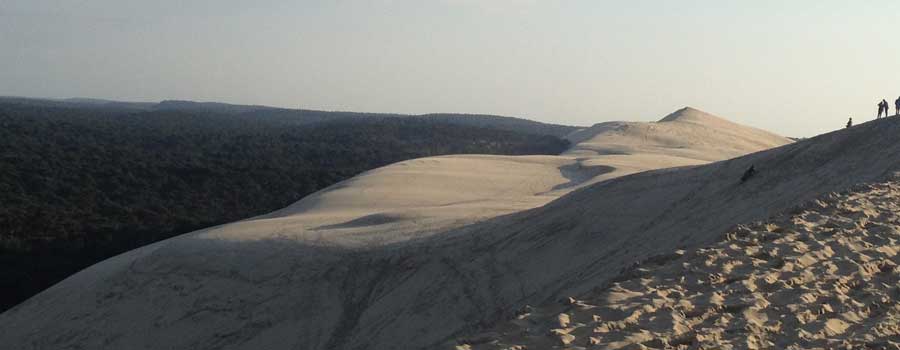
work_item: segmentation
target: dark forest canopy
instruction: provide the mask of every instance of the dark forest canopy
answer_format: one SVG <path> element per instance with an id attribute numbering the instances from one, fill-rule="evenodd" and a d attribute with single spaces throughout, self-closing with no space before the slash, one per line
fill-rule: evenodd
<path id="1" fill-rule="evenodd" d="M 417 116 L 381 115 L 275 109 L 215 108 L 158 108 L 153 104 L 125 104 L 117 102 L 20 100 L 0 98 L 0 208 L 0 312 L 79 270 L 116 254 L 188 231 L 254 216 L 282 208 L 306 195 L 367 170 L 411 158 L 449 154 L 558 154 L 569 145 L 558 136 L 572 127 L 544 124 L 514 118 L 452 115 Z"/>
<path id="2" fill-rule="evenodd" d="M 521 118 L 478 114 L 451 114 L 447 113 L 416 115 L 327 111 L 280 108 L 258 105 L 241 105 L 213 102 L 201 102 L 178 100 L 166 100 L 158 103 L 148 102 L 128 102 L 83 98 L 55 99 L 43 99 L 19 97 L 0 97 L 0 104 L 12 103 L 36 106 L 52 107 L 89 108 L 118 112 L 177 111 L 238 115 L 263 119 L 273 122 L 281 122 L 289 124 L 305 124 L 348 119 L 357 119 L 370 120 L 374 118 L 391 118 L 398 117 L 417 118 L 449 122 L 454 124 L 484 127 L 530 134 L 564 137 L 579 127 L 543 123 Z"/>

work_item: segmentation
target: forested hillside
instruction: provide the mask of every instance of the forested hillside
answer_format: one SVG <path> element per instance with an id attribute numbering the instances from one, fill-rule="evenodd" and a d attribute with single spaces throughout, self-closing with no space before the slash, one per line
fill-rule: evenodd
<path id="1" fill-rule="evenodd" d="M 89 108 L 117 112 L 178 111 L 196 113 L 209 113 L 247 117 L 291 125 L 312 124 L 327 121 L 353 121 L 357 120 L 366 121 L 383 118 L 411 118 L 445 122 L 458 125 L 476 126 L 536 135 L 547 135 L 562 137 L 580 129 L 579 127 L 544 123 L 521 118 L 480 114 L 455 114 L 445 113 L 414 115 L 383 113 L 370 113 L 281 108 L 258 105 L 242 105 L 214 102 L 202 102 L 179 100 L 167 100 L 156 103 L 152 102 L 126 102 L 87 98 L 47 99 L 0 96 L 0 104 L 12 103 L 35 106 L 50 107 Z"/>
<path id="2" fill-rule="evenodd" d="M 253 113 L 224 113 L 211 110 L 157 109 L 65 102 L 50 105 L 7 100 L 0 103 L 0 288 L 0 312 L 69 275 L 100 260 L 149 243 L 200 228 L 258 215 L 283 207 L 315 191 L 369 169 L 412 158 L 448 154 L 559 154 L 569 143 L 554 136 L 472 126 L 481 124 L 434 118 L 393 116 L 323 119 L 316 123 L 295 122 L 289 112 L 275 118 Z"/>

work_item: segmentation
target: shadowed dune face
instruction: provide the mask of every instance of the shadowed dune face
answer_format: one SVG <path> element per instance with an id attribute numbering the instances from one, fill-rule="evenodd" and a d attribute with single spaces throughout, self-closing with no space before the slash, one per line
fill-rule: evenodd
<path id="1" fill-rule="evenodd" d="M 809 172 L 831 174 L 837 166 L 819 158 L 839 156 L 834 146 L 857 140 L 856 148 L 870 148 L 871 136 L 832 135 L 721 163 L 621 176 L 664 167 L 702 164 L 709 161 L 684 150 L 707 143 L 659 144 L 670 132 L 711 138 L 725 131 L 694 122 L 670 121 L 637 127 L 646 137 L 627 134 L 602 136 L 581 133 L 592 145 L 575 144 L 571 155 L 522 157 L 454 156 L 418 159 L 374 170 L 312 195 L 273 214 L 195 232 L 123 254 L 87 269 L 0 316 L 0 343 L 34 348 L 243 349 L 267 348 L 348 349 L 423 349 L 503 320 L 517 307 L 600 285 L 627 263 L 671 246 L 707 243 L 713 231 L 778 210 L 811 193 L 833 190 L 848 181 L 793 181 Z M 761 175 L 741 187 L 736 181 L 749 164 L 757 164 Z M 578 147 L 604 147 L 604 141 L 620 150 L 619 154 L 582 154 Z M 881 144 L 870 160 L 879 159 L 881 171 L 893 163 L 885 160 L 891 145 Z M 876 178 L 878 169 L 856 169 L 859 178 Z M 739 143 L 733 149 L 747 148 L 734 156 L 764 149 Z M 770 147 L 786 144 L 789 140 L 774 138 Z M 687 132 L 691 125 L 702 125 L 692 134 Z M 844 153 L 846 163 L 855 159 Z M 661 130 L 665 136 L 651 136 Z"/>
<path id="2" fill-rule="evenodd" d="M 393 223 L 405 219 L 403 216 L 390 214 L 380 214 L 372 214 L 357 218 L 346 222 L 330 225 L 326 225 L 313 228 L 311 230 L 325 230 L 330 229 L 351 228 L 383 225 Z"/>

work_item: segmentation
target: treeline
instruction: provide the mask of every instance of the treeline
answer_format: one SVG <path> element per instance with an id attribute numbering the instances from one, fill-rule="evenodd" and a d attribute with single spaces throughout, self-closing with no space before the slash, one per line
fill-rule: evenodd
<path id="1" fill-rule="evenodd" d="M 290 123 L 288 119 L 250 115 L 176 110 L 126 111 L 105 107 L 63 107 L 0 102 L 0 290 L 0 311 L 5 310 L 81 269 L 116 254 L 181 233 L 266 213 L 283 207 L 315 191 L 369 169 L 412 158 L 449 154 L 558 154 L 569 145 L 560 138 L 458 124 L 425 118 L 401 117 L 340 119 L 315 123 Z"/>
<path id="2" fill-rule="evenodd" d="M 521 118 L 479 114 L 452 114 L 446 113 L 415 115 L 380 113 L 348 112 L 282 108 L 258 105 L 241 105 L 213 102 L 201 102 L 178 100 L 167 100 L 156 103 L 150 102 L 127 102 L 80 98 L 49 100 L 44 99 L 0 96 L 0 104 L 13 104 L 47 107 L 80 108 L 87 107 L 98 111 L 129 112 L 170 111 L 227 115 L 242 117 L 250 117 L 272 123 L 283 123 L 287 125 L 313 124 L 328 121 L 362 121 L 387 118 L 412 118 L 443 122 L 453 124 L 496 129 L 528 134 L 557 136 L 561 138 L 580 129 L 579 127 L 538 122 Z"/>

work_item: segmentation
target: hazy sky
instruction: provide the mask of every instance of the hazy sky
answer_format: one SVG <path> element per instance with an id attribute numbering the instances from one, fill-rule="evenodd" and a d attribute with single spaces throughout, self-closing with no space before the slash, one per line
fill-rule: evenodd
<path id="1" fill-rule="evenodd" d="M 273 1 L 202 0 L 0 0 L 0 95 L 47 97 L 89 97 L 143 101 L 186 99 L 259 104 L 316 109 L 406 113 L 455 112 L 502 114 L 558 123 L 586 125 L 609 120 L 655 120 L 680 107 L 689 105 L 741 122 L 792 136 L 807 136 L 842 127 L 851 114 L 859 122 L 875 117 L 876 102 L 885 97 L 892 103 L 900 94 L 900 1 L 685 1 L 372 0 Z"/>

